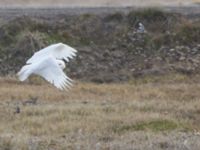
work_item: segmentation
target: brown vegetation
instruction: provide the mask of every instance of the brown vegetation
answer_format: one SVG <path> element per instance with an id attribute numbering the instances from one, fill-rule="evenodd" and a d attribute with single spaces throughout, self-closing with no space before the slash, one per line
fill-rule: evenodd
<path id="1" fill-rule="evenodd" d="M 76 82 L 74 87 L 71 90 L 62 92 L 57 90 L 53 87 L 45 82 L 37 79 L 37 83 L 19 83 L 16 79 L 10 78 L 0 78 L 0 85 L 0 149 L 55 149 L 59 150 L 64 149 L 104 149 L 124 149 L 165 149 L 174 147 L 181 150 L 185 147 L 192 149 L 197 150 L 200 138 L 198 134 L 200 130 L 199 121 L 200 109 L 200 87 L 198 81 L 200 77 L 194 75 L 193 80 L 185 76 L 179 75 L 172 75 L 171 77 L 155 78 L 148 78 L 141 80 L 135 80 L 125 84 L 99 84 Z M 20 112 L 16 113 L 16 108 L 20 108 Z"/>
<path id="2" fill-rule="evenodd" d="M 12 17 L 0 20 L 0 73 L 5 76 L 15 74 L 19 69 L 32 54 L 36 50 L 55 42 L 63 42 L 78 48 L 78 57 L 70 63 L 66 70 L 72 78 L 79 79 L 69 91 L 59 91 L 49 84 L 37 77 L 32 77 L 29 81 L 22 83 L 13 77 L 0 77 L 0 150 L 48 150 L 119 150 L 164 150 L 181 150 L 186 149 L 199 150 L 200 132 L 200 78 L 198 74 L 200 70 L 200 47 L 199 42 L 200 38 L 200 24 L 198 19 L 191 20 L 181 14 L 168 13 L 155 9 L 148 9 L 130 12 L 126 14 L 120 12 L 109 14 L 94 14 L 64 15 L 65 10 L 61 9 L 61 15 L 48 10 L 37 13 L 37 10 L 26 10 L 27 16 L 22 15 L 17 19 L 11 9 Z M 148 32 L 147 34 L 139 34 L 134 31 L 138 20 L 143 22 Z M 82 81 L 91 81 L 105 84 L 98 84 Z M 128 81 L 120 84 L 116 81 Z"/>
<path id="3" fill-rule="evenodd" d="M 84 81 L 89 81 L 101 83 L 128 81 L 135 77 L 139 77 L 144 75 L 159 75 L 168 74 L 175 72 L 185 74 L 196 74 L 200 72 L 200 44 L 200 22 L 199 18 L 195 17 L 191 19 L 184 15 L 171 12 L 162 11 L 161 9 L 152 8 L 148 9 L 129 10 L 127 13 L 121 12 L 112 12 L 95 14 L 93 9 L 93 13 L 75 14 L 70 14 L 68 9 L 27 9 L 23 11 L 19 9 L 13 10 L 4 10 L 6 20 L 2 18 L 0 29 L 0 75 L 15 74 L 25 62 L 36 51 L 52 43 L 63 42 L 77 49 L 78 53 L 76 58 L 67 64 L 67 72 L 69 72 L 69 76 Z M 147 30 L 146 34 L 136 32 L 138 22 L 142 22 Z M 9 12 L 17 14 L 11 20 L 9 17 Z M 75 8 L 73 11 L 80 10 Z M 100 8 L 96 10 L 102 10 Z"/>

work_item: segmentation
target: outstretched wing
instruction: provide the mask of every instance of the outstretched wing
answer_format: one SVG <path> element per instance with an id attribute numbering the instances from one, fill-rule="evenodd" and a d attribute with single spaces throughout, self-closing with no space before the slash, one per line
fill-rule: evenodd
<path id="1" fill-rule="evenodd" d="M 70 57 L 71 58 L 72 58 L 77 55 L 76 54 L 77 51 L 73 48 L 67 45 L 62 43 L 57 43 L 59 44 L 53 44 L 37 52 L 29 59 L 28 59 L 26 63 L 29 64 L 35 63 L 40 61 L 46 57 L 51 56 L 55 57 L 57 59 L 63 59 L 67 61 L 68 63 Z"/>
<path id="2" fill-rule="evenodd" d="M 37 63 L 29 64 L 31 65 L 26 65 L 20 70 L 18 74 L 20 81 L 24 81 L 25 80 L 32 74 L 40 75 L 41 76 L 49 82 L 59 89 L 63 90 L 64 89 L 71 86 L 72 84 L 72 80 L 68 77 L 67 77 L 63 71 L 59 66 L 57 63 L 55 58 L 51 57 L 46 57 L 45 59 Z"/>
<path id="3" fill-rule="evenodd" d="M 72 84 L 72 80 L 68 77 L 67 77 L 63 71 L 59 66 L 56 61 L 57 60 L 52 57 L 49 57 L 45 59 L 38 64 L 39 68 L 38 66 L 35 70 L 34 68 L 34 74 L 36 74 L 41 76 L 52 84 L 58 88 L 62 90 L 66 88 L 71 86 Z"/>

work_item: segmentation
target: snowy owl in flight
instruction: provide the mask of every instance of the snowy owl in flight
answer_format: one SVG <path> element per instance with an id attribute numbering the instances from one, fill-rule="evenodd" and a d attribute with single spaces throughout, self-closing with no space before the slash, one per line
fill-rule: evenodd
<path id="1" fill-rule="evenodd" d="M 61 90 L 62 90 L 71 85 L 72 85 L 72 80 L 62 71 L 65 67 L 65 63 L 63 60 L 67 62 L 75 56 L 77 51 L 73 48 L 67 45 L 62 43 L 57 43 L 59 44 L 53 44 L 37 52 L 29 59 L 28 59 L 26 63 L 17 74 L 19 78 L 20 81 L 23 81 L 27 79 L 31 74 L 35 74 L 41 76 L 56 87 Z"/>

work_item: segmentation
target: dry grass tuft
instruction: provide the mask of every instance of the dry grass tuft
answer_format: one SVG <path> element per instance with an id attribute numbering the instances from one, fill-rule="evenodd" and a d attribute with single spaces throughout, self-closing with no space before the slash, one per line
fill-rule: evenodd
<path id="1" fill-rule="evenodd" d="M 44 82 L 40 84 L 19 83 L 16 79 L 10 78 L 11 79 L 0 78 L 0 85 L 0 149 L 82 149 L 129 149 L 134 142 L 136 149 L 140 144 L 139 139 L 143 141 L 150 135 L 154 138 L 158 136 L 165 138 L 169 136 L 176 137 L 178 141 L 182 134 L 192 134 L 200 130 L 199 121 L 200 109 L 200 85 L 195 82 L 175 82 L 171 83 L 164 80 L 164 82 L 159 81 L 149 80 L 139 84 L 128 83 L 122 84 L 98 84 L 77 82 L 73 88 L 67 92 L 60 92 L 50 85 Z M 17 107 L 20 107 L 20 113 L 15 113 Z M 135 138 L 139 140 L 131 143 L 130 140 L 134 140 Z M 165 137 L 160 133 L 166 133 Z M 149 142 L 154 142 L 149 138 Z M 142 149 L 141 145 L 138 149 Z M 164 141 L 157 141 L 162 143 Z M 126 146 L 123 144 L 127 142 Z"/>

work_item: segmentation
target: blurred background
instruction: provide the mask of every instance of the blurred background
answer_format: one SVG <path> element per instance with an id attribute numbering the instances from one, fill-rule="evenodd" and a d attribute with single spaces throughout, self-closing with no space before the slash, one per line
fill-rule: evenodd
<path id="1" fill-rule="evenodd" d="M 199 150 L 200 146 L 200 45 L 200 0 L 0 0 L 0 150 L 97 150 Z M 59 91 L 41 78 L 37 76 L 33 76 L 28 80 L 22 83 L 17 79 L 16 74 L 31 56 L 37 51 L 51 44 L 63 42 L 78 50 L 77 57 L 66 64 L 66 74 L 75 81 L 73 87 L 67 91 Z"/>
<path id="2" fill-rule="evenodd" d="M 2 7 L 12 7 L 17 6 L 22 7 L 20 6 L 27 7 L 71 7 L 94 7 L 107 6 L 111 7 L 113 6 L 117 7 L 132 6 L 144 7 L 149 6 L 182 6 L 195 5 L 199 3 L 200 1 L 198 0 L 167 0 L 169 1 L 163 0 L 123 0 L 125 1 L 117 0 L 83 0 L 85 1 L 79 0 L 56 0 L 58 1 L 52 0 L 2 0 L 0 3 Z"/>
<path id="3" fill-rule="evenodd" d="M 151 6 L 186 6 L 199 4 L 200 1 L 198 0 L 167 0 L 169 1 L 163 0 L 126 0 L 122 1 L 118 0 L 83 0 L 85 1 L 77 0 L 56 0 L 58 1 L 50 0 L 2 0 L 0 3 L 1 6 L 4 7 L 17 7 L 15 6 L 22 7 L 67 7 L 94 7 L 107 6 L 111 7 L 113 6 L 117 7 L 132 6 L 142 7 Z"/>
<path id="4" fill-rule="evenodd" d="M 200 69 L 200 44 L 199 46 L 200 38 L 200 12 L 198 0 L 178 0 L 174 1 L 170 0 L 167 1 L 163 0 L 127 0 L 123 1 L 115 0 L 102 0 L 98 1 L 90 0 L 83 1 L 77 0 L 60 0 L 56 1 L 50 0 L 36 0 L 32 1 L 18 0 L 14 1 L 8 0 L 4 0 L 0 2 L 2 8 L 0 10 L 0 43 L 1 59 L 0 74 L 4 76 L 9 75 L 14 75 L 25 62 L 35 51 L 53 43 L 62 42 L 76 48 L 79 52 L 77 58 L 67 65 L 71 77 L 81 80 L 101 83 L 108 82 L 120 82 L 129 81 L 135 78 L 152 75 L 154 76 L 167 75 L 173 73 L 187 75 L 199 73 Z"/>

